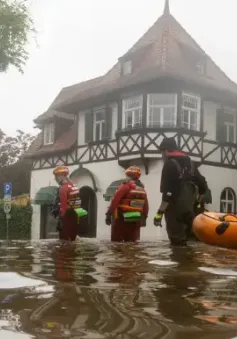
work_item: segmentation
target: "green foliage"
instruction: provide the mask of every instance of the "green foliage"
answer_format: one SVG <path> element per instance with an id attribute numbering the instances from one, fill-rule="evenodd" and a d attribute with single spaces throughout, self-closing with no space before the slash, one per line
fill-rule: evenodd
<path id="1" fill-rule="evenodd" d="M 15 137 L 7 136 L 0 128 L 0 168 L 1 168 L 12 165 L 13 164 L 20 160 L 34 139 L 35 137 L 31 135 L 28 133 L 24 133 L 23 131 L 19 130 L 16 131 L 16 135 Z"/>
<path id="2" fill-rule="evenodd" d="M 11 215 L 11 219 L 9 221 L 9 239 L 20 240 L 30 239 L 31 237 L 31 230 L 32 212 L 32 208 L 30 205 L 25 207 L 20 207 L 12 205 Z M 7 225 L 6 216 L 3 209 L 3 203 L 1 203 L 0 210 L 0 239 L 6 240 L 7 230 Z"/>
<path id="3" fill-rule="evenodd" d="M 0 198 L 3 198 L 4 193 L 3 191 L 4 183 L 7 182 L 12 182 L 12 195 L 13 197 L 24 194 L 28 194 L 30 192 L 30 188 L 31 162 L 28 160 L 23 160 L 7 167 L 3 167 L 1 170 L 0 177 Z"/>
<path id="4" fill-rule="evenodd" d="M 23 68 L 28 58 L 28 53 L 26 49 L 28 42 L 29 36 L 29 32 L 33 30 L 33 24 L 28 8 L 26 0 L 0 0 L 0 68 L 0 72 L 6 72 L 11 64 L 14 66 L 23 74 Z"/>

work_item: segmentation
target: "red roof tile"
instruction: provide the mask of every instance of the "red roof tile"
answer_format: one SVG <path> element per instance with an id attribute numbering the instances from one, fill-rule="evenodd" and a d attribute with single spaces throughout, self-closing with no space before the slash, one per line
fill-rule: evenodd
<path id="1" fill-rule="evenodd" d="M 45 112 L 39 116 L 34 120 L 34 123 L 39 124 L 41 124 L 47 121 L 47 120 L 56 118 L 60 118 L 68 120 L 74 120 L 74 117 L 70 115 L 67 113 L 58 111 L 51 109 L 49 109 L 49 110 Z"/>
<path id="2" fill-rule="evenodd" d="M 43 154 L 54 153 L 71 149 L 75 144 L 77 140 L 77 124 L 78 123 L 74 122 L 68 131 L 65 132 L 60 135 L 52 145 L 43 145 L 43 138 L 42 131 L 31 145 L 29 149 L 24 156 L 28 157 L 32 157 L 37 156 Z"/>
<path id="3" fill-rule="evenodd" d="M 76 94 L 60 104 L 56 105 L 57 109 L 70 112 L 69 107 L 74 103 L 79 103 L 92 97 L 113 91 L 117 89 L 132 85 L 141 83 L 150 79 L 161 76 L 169 75 L 178 76 L 188 79 L 200 84 L 237 94 L 237 84 L 232 81 L 214 62 L 203 50 L 169 12 L 168 3 L 167 4 L 164 13 L 154 24 L 131 48 L 125 55 L 138 53 L 142 48 L 147 49 L 147 52 L 136 69 L 129 75 L 123 76 L 120 75 L 120 62 L 117 62 L 92 88 Z M 195 68 L 195 64 L 188 65 L 187 59 L 189 55 L 197 57 L 204 58 L 207 66 L 207 76 L 199 74 Z"/>
<path id="4" fill-rule="evenodd" d="M 36 124 L 40 124 L 49 119 L 56 117 L 67 119 L 68 119 L 72 118 L 67 113 L 59 111 L 57 111 L 56 106 L 59 105 L 65 101 L 68 100 L 78 94 L 95 86 L 99 82 L 102 77 L 98 77 L 96 78 L 66 87 L 63 88 L 54 100 L 47 111 L 38 116 L 34 121 Z"/>

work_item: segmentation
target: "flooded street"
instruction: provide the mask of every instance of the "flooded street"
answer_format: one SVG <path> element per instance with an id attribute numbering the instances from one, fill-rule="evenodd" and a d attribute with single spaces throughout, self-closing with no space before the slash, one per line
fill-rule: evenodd
<path id="1" fill-rule="evenodd" d="M 56 241 L 22 242 L 1 243 L 0 295 L 1 305 L 0 330 L 1 339 L 27 339 L 31 338 L 48 339 L 52 338 L 123 339 L 137 338 L 142 339 L 164 338 L 169 339 L 202 338 L 229 339 L 237 337 L 237 297 L 236 293 L 237 283 L 237 252 L 194 243 L 185 248 L 170 248 L 167 242 L 162 242 L 131 244 L 113 244 L 85 239 L 79 241 L 74 245 L 63 245 Z"/>

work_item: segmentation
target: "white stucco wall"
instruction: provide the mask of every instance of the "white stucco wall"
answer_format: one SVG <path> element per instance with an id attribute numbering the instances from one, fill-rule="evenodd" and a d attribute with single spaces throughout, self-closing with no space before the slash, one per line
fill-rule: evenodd
<path id="1" fill-rule="evenodd" d="M 216 140 L 216 110 L 220 108 L 220 105 L 216 103 L 208 101 L 205 101 L 203 105 L 204 111 L 203 130 L 208 133 L 207 134 L 205 138 L 209 140 Z"/>
<path id="2" fill-rule="evenodd" d="M 103 195 L 112 181 L 118 180 L 124 178 L 124 170 L 118 165 L 117 161 L 111 161 L 107 162 L 93 163 L 83 166 L 91 171 L 94 175 L 98 189 L 97 196 L 98 207 L 97 222 L 97 237 L 100 239 L 110 239 L 110 228 L 105 223 L 105 213 L 109 204 L 110 203 L 104 200 Z M 152 240 L 156 237 L 166 238 L 165 226 L 162 230 L 153 226 L 153 217 L 156 212 L 161 199 L 161 196 L 159 192 L 160 178 L 161 167 L 162 165 L 161 161 L 155 161 L 150 164 L 149 175 L 143 175 L 141 179 L 147 189 L 150 206 L 150 211 L 146 228 L 142 228 L 141 235 L 141 240 Z M 53 177 L 52 169 L 46 169 L 44 170 L 40 170 L 32 171 L 31 180 L 31 199 L 34 199 L 36 192 L 42 187 L 51 185 L 55 186 L 56 184 Z M 33 205 L 32 239 L 39 239 L 40 233 L 40 207 L 37 205 Z M 72 179 L 78 187 L 87 186 L 93 187 L 91 179 L 89 176 L 83 176 L 81 177 Z M 78 167 L 77 165 L 69 167 L 70 173 Z M 143 173 L 145 169 L 141 167 Z"/>
<path id="3" fill-rule="evenodd" d="M 105 213 L 109 204 L 104 200 L 103 195 L 112 181 L 118 180 L 124 177 L 124 170 L 118 165 L 117 161 L 93 163 L 84 166 L 92 172 L 95 178 L 98 189 L 97 196 L 98 207 L 97 218 L 97 239 L 110 239 L 110 228 L 105 225 Z M 161 200 L 160 187 L 160 177 L 163 164 L 161 160 L 154 160 L 149 162 L 149 175 L 142 174 L 141 180 L 144 184 L 147 191 L 150 208 L 149 216 L 147 222 L 147 227 L 141 229 L 141 240 L 167 239 L 165 227 L 165 221 L 163 228 L 157 228 L 153 226 L 153 219 Z M 209 186 L 212 192 L 213 204 L 208 206 L 208 210 L 219 211 L 220 205 L 220 197 L 222 190 L 226 187 L 232 187 L 237 194 L 237 177 L 234 170 L 215 167 L 205 165 L 200 167 L 201 173 L 206 177 Z M 32 171 L 31 180 L 31 199 L 34 199 L 36 192 L 42 187 L 50 185 L 56 185 L 52 173 L 52 169 L 40 170 Z M 33 204 L 32 238 L 39 239 L 40 231 L 40 207 Z M 80 176 L 82 177 L 72 179 L 78 187 L 87 186 L 93 187 L 92 182 L 89 176 Z M 71 173 L 78 165 L 68 167 Z M 144 166 L 140 166 L 143 172 L 145 172 Z"/>
<path id="4" fill-rule="evenodd" d="M 208 205 L 208 209 L 211 211 L 217 211 L 217 213 L 220 209 L 220 200 L 221 192 L 222 192 L 224 188 L 228 187 L 232 188 L 235 192 L 237 195 L 237 175 L 236 170 L 229 169 L 217 167 L 212 166 L 202 165 L 199 169 L 202 175 L 204 175 L 208 183 L 208 185 L 212 192 L 212 205 Z"/>

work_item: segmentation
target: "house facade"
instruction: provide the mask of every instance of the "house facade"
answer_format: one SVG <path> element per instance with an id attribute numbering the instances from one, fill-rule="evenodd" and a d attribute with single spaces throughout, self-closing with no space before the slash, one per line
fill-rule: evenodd
<path id="1" fill-rule="evenodd" d="M 55 236 L 55 223 L 50 214 L 50 198 L 45 200 L 42 196 L 53 194 L 55 184 L 52 172 L 55 166 L 65 164 L 69 167 L 72 181 L 80 188 L 84 206 L 89 212 L 89 219 L 81 225 L 80 236 L 108 239 L 111 233 L 104 221 L 108 202 L 116 186 L 116 182 L 124 177 L 124 169 L 130 165 L 138 165 L 142 170 L 143 174 L 141 179 L 147 189 L 150 206 L 150 210 L 147 225 L 141 232 L 141 239 L 167 238 L 165 228 L 158 229 L 153 226 L 153 218 L 162 197 L 159 190 L 161 171 L 163 165 L 159 149 L 159 145 L 164 136 L 174 136 L 180 148 L 188 154 L 199 166 L 200 171 L 206 178 L 212 193 L 212 204 L 207 206 L 211 211 L 236 212 L 237 170 L 237 87 L 202 49 L 176 20 L 170 12 L 168 0 L 166 0 L 163 14 L 127 53 L 118 59 L 117 63 L 103 76 L 75 85 L 63 89 L 46 112 L 34 120 L 41 132 L 30 148 L 27 156 L 32 159 L 31 186 L 31 198 L 33 202 L 33 211 L 32 235 L 33 239 Z"/>

